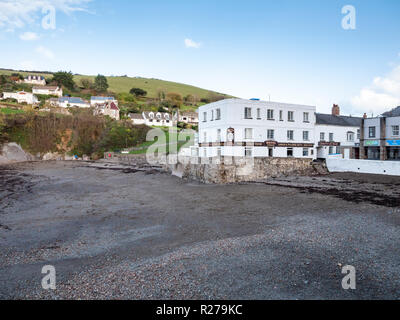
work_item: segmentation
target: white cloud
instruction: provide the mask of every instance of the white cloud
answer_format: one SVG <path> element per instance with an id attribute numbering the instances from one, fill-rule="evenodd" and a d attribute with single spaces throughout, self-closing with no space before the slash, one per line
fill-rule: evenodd
<path id="1" fill-rule="evenodd" d="M 400 105 L 400 66 L 396 66 L 386 77 L 376 77 L 370 86 L 362 89 L 358 95 L 352 98 L 352 104 L 358 110 L 362 112 L 372 112 L 380 114 L 393 108 Z"/>
<path id="2" fill-rule="evenodd" d="M 196 42 L 191 39 L 188 39 L 188 38 L 184 40 L 185 46 L 188 48 L 196 48 L 196 49 L 200 48 L 202 44 L 198 42 Z"/>
<path id="3" fill-rule="evenodd" d="M 54 59 L 55 57 L 54 53 L 49 49 L 46 48 L 42 46 L 40 46 L 36 48 L 36 52 L 43 56 L 44 57 L 48 59 Z"/>
<path id="4" fill-rule="evenodd" d="M 39 39 L 39 37 L 36 33 L 32 32 L 26 32 L 20 35 L 20 39 L 24 41 L 34 41 Z"/>
<path id="5" fill-rule="evenodd" d="M 84 5 L 93 0 L 0 0 L 0 27 L 5 27 L 9 29 L 21 28 L 28 24 L 34 23 L 38 18 L 46 16 L 42 12 L 43 8 L 54 7 L 55 11 L 60 11 L 69 14 L 75 11 L 87 11 Z"/>

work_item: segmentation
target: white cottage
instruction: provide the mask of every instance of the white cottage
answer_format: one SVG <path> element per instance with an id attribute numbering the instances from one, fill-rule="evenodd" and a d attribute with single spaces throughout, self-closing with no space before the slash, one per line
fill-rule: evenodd
<path id="1" fill-rule="evenodd" d="M 315 159 L 316 155 L 314 143 L 315 123 L 315 115 L 316 107 L 312 106 L 254 100 L 232 99 L 228 99 L 205 105 L 198 109 L 199 119 L 199 144 L 198 154 L 202 157 L 230 156 L 265 157 L 290 157 Z"/>
<path id="2" fill-rule="evenodd" d="M 23 91 L 18 91 L 20 92 L 4 92 L 3 94 L 3 98 L 1 99 L 13 99 L 17 100 L 18 103 L 24 103 L 32 105 L 39 103 L 39 101 L 37 97 L 32 93 L 27 92 Z"/>
<path id="3" fill-rule="evenodd" d="M 63 89 L 57 86 L 38 86 L 32 88 L 32 92 L 35 94 L 42 95 L 50 95 L 55 96 L 62 97 L 63 93 Z"/>
<path id="4" fill-rule="evenodd" d="M 173 125 L 173 120 L 171 114 L 162 112 L 145 111 L 140 114 L 130 114 L 129 116 L 134 124 L 137 125 L 144 124 L 148 126 L 170 127 L 174 126 Z"/>
<path id="5" fill-rule="evenodd" d="M 359 159 L 360 155 L 360 134 L 362 117 L 340 116 L 340 107 L 337 105 L 333 105 L 332 114 L 326 114 L 316 113 L 316 119 L 315 134 L 317 149 L 317 158 L 322 159 L 326 159 L 329 157 L 339 157 L 347 159 Z"/>

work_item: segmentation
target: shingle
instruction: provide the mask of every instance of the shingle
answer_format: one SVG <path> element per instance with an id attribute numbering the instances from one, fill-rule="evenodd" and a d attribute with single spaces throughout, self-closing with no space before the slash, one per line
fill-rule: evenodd
<path id="1" fill-rule="evenodd" d="M 387 117 L 399 117 L 400 115 L 400 106 L 396 107 L 398 108 L 395 108 L 392 110 L 388 112 L 383 113 L 382 116 Z"/>

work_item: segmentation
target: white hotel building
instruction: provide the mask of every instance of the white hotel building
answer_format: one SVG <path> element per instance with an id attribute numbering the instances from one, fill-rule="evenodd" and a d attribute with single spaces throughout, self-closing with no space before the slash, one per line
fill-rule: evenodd
<path id="1" fill-rule="evenodd" d="M 315 138 L 315 120 L 316 107 L 312 106 L 300 105 L 261 101 L 257 100 L 227 99 L 202 106 L 198 109 L 199 117 L 199 148 L 195 152 L 201 157 L 233 156 L 238 157 L 288 157 L 316 159 Z"/>

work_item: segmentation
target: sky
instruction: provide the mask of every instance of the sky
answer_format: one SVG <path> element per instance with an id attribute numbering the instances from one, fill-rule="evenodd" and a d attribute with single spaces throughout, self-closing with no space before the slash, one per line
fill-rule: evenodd
<path id="1" fill-rule="evenodd" d="M 400 1 L 396 0 L 209 0 L 16 0 L 0 0 L 0 68 L 48 71 L 66 70 L 81 74 L 127 75 L 154 78 L 189 84 L 247 99 L 251 98 L 316 106 L 319 112 L 330 112 L 333 104 L 340 104 L 343 114 L 360 115 L 364 113 L 377 115 L 400 105 Z M 353 6 L 351 10 L 344 10 L 347 5 Z"/>

